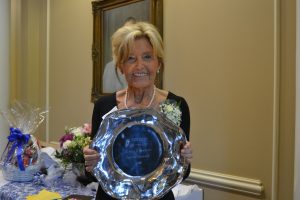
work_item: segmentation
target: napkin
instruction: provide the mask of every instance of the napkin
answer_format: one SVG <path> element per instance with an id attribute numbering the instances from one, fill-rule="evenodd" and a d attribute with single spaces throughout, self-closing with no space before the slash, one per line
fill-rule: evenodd
<path id="1" fill-rule="evenodd" d="M 26 200 L 39 200 L 44 199 L 42 200 L 47 200 L 62 199 L 61 195 L 59 193 L 47 191 L 48 190 L 44 189 L 39 192 L 39 193 L 35 195 L 31 195 L 26 197 Z"/>

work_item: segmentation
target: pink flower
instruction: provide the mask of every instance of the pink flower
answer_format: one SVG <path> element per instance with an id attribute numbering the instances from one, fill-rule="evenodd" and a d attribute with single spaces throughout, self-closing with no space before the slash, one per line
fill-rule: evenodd
<path id="1" fill-rule="evenodd" d="M 65 135 L 61 137 L 59 141 L 60 141 L 60 147 L 62 147 L 64 142 L 68 140 L 71 140 L 72 142 L 74 135 L 72 134 L 65 134 Z"/>
<path id="2" fill-rule="evenodd" d="M 83 131 L 86 135 L 90 135 L 91 133 L 91 128 L 92 130 L 91 125 L 92 124 L 86 123 L 83 125 Z"/>

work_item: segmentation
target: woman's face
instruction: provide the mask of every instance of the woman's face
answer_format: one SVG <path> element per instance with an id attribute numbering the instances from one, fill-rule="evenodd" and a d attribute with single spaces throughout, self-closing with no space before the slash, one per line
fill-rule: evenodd
<path id="1" fill-rule="evenodd" d="M 120 66 L 121 70 L 125 76 L 129 87 L 139 88 L 143 88 L 148 87 L 154 85 L 155 77 L 156 77 L 156 73 L 159 68 L 160 63 L 159 62 L 157 56 L 154 55 L 152 46 L 146 38 L 140 38 L 135 40 L 132 50 L 129 54 L 128 58 Z"/>

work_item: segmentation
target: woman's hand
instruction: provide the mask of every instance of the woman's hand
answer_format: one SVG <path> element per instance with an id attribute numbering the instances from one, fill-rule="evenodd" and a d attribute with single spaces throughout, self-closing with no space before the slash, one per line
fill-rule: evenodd
<path id="1" fill-rule="evenodd" d="M 187 142 L 183 147 L 181 150 L 181 156 L 183 156 L 188 163 L 189 164 L 190 164 L 193 156 L 192 157 L 192 152 L 191 143 L 189 142 Z"/>
<path id="2" fill-rule="evenodd" d="M 100 156 L 98 152 L 92 149 L 90 149 L 87 145 L 83 150 L 85 162 L 86 171 L 91 172 L 96 165 L 100 159 Z"/>

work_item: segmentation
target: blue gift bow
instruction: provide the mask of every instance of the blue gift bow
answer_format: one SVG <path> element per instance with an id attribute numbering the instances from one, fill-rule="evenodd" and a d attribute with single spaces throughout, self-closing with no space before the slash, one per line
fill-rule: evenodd
<path id="1" fill-rule="evenodd" d="M 13 144 L 9 152 L 7 157 L 6 162 L 11 158 L 16 148 L 17 148 L 17 159 L 19 168 L 21 171 L 25 171 L 25 167 L 24 167 L 22 158 L 23 150 L 23 144 L 27 144 L 30 138 L 30 135 L 28 134 L 23 134 L 21 130 L 20 129 L 11 127 L 10 130 L 10 135 L 6 138 L 8 138 L 9 142 L 13 142 Z"/>

